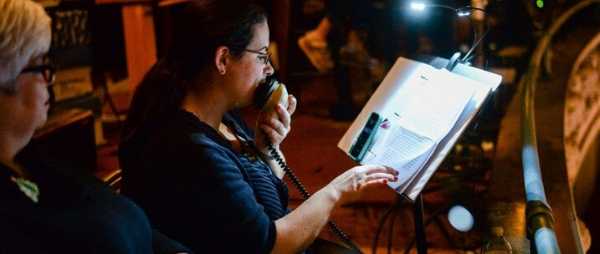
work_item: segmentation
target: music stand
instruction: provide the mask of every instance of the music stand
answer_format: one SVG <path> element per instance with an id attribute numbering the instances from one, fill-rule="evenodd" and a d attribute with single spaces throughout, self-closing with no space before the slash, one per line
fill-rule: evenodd
<path id="1" fill-rule="evenodd" d="M 501 82 L 501 76 L 469 66 L 459 62 L 460 54 L 455 54 L 450 60 L 438 57 L 434 57 L 425 63 L 399 57 L 382 82 L 339 142 L 338 147 L 360 163 L 363 158 L 357 158 L 356 154 L 365 154 L 364 150 L 371 152 L 371 138 L 364 138 L 365 132 L 375 136 L 376 130 L 368 129 L 369 125 L 373 119 L 372 115 L 389 116 L 393 109 L 393 103 L 406 82 L 412 82 L 410 77 L 419 77 L 424 69 L 435 72 L 435 69 L 446 69 L 455 74 L 471 80 L 477 81 L 476 89 L 450 130 L 436 145 L 430 157 L 421 168 L 405 182 L 394 190 L 414 202 L 415 228 L 415 236 L 417 244 L 417 249 L 419 254 L 427 253 L 427 246 L 423 220 L 424 210 L 421 192 L 427 183 L 469 124 L 475 117 L 483 103 Z"/>

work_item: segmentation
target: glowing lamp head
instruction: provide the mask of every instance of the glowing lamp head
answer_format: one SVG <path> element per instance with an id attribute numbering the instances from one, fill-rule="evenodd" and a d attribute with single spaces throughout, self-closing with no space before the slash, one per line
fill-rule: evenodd
<path id="1" fill-rule="evenodd" d="M 457 16 L 462 17 L 470 16 L 471 12 L 467 10 L 458 10 L 457 12 Z"/>
<path id="2" fill-rule="evenodd" d="M 413 2 L 410 4 L 410 8 L 413 10 L 418 11 L 423 11 L 426 7 L 425 3 L 419 2 Z"/>

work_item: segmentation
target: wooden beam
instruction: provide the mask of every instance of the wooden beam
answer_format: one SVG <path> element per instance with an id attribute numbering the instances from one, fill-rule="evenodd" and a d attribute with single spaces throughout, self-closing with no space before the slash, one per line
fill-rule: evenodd
<path id="1" fill-rule="evenodd" d="M 143 4 L 137 5 L 123 5 L 122 9 L 123 25 L 128 75 L 131 92 L 134 91 L 137 86 L 151 66 L 156 62 L 157 58 L 155 41 L 156 42 L 152 10 L 151 5 Z"/>
<path id="2" fill-rule="evenodd" d="M 289 37 L 290 25 L 291 5 L 290 0 L 273 0 L 272 3 L 273 10 L 271 23 L 272 37 L 278 45 L 279 67 L 279 77 L 285 82 L 287 82 L 288 66 Z"/>
<path id="3" fill-rule="evenodd" d="M 135 4 L 139 4 L 146 3 L 148 4 L 152 2 L 152 0 L 95 0 L 95 4 L 99 5 L 108 4 L 120 4 L 124 5 Z"/>

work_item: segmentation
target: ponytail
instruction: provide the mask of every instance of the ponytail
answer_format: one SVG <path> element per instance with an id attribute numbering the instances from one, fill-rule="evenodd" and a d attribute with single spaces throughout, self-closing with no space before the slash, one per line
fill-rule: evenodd
<path id="1" fill-rule="evenodd" d="M 185 92 L 185 81 L 179 78 L 178 72 L 174 70 L 175 68 L 165 59 L 163 59 L 154 64 L 145 76 L 135 91 L 122 132 L 122 141 L 126 141 L 134 136 L 140 127 L 151 127 L 163 120 L 180 108 Z"/>

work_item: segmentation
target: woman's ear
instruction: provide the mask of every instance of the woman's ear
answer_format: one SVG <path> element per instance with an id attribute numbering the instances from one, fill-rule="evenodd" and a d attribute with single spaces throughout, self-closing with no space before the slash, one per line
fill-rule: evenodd
<path id="1" fill-rule="evenodd" d="M 229 50 L 228 48 L 224 46 L 219 46 L 221 47 L 218 47 L 215 53 L 215 59 L 214 57 L 215 66 L 217 70 L 220 75 L 224 75 L 226 74 L 227 66 L 228 62 L 229 64 L 229 60 L 228 58 L 230 54 L 229 55 Z"/>

